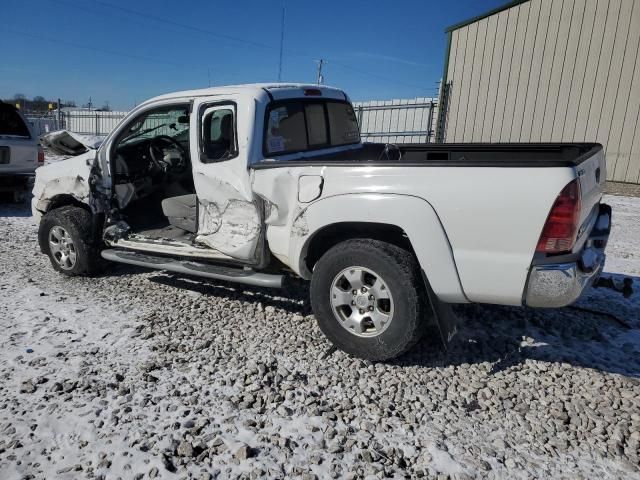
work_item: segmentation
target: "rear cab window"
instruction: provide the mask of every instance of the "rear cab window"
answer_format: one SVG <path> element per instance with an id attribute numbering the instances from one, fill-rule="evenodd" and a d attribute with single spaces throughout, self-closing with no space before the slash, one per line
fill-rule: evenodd
<path id="1" fill-rule="evenodd" d="M 336 100 L 320 100 L 296 99 L 272 102 L 267 108 L 265 126 L 263 150 L 264 157 L 271 157 L 288 154 L 299 153 L 321 149 L 359 143 L 360 139 L 359 128 L 356 115 L 350 103 Z"/>
<path id="2" fill-rule="evenodd" d="M 14 107 L 10 105 L 0 103 L 0 136 L 22 137 L 27 138 L 32 138 L 29 129 Z"/>

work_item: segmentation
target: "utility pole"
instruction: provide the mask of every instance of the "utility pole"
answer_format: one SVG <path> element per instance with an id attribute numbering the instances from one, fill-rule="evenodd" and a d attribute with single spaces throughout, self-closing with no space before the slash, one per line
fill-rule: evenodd
<path id="1" fill-rule="evenodd" d="M 281 82 L 282 78 L 282 73 L 283 51 L 284 37 L 285 15 L 285 6 L 283 1 L 281 21 L 281 29 L 280 46 L 279 59 L 278 78 L 278 82 Z"/>
<path id="2" fill-rule="evenodd" d="M 317 84 L 323 84 L 324 82 L 324 78 L 322 74 L 322 68 L 324 63 L 325 63 L 324 59 L 320 59 L 318 62 L 317 77 Z"/>

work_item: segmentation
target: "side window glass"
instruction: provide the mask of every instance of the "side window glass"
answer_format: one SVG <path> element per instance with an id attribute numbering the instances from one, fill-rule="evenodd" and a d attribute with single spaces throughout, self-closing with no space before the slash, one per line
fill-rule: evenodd
<path id="1" fill-rule="evenodd" d="M 231 108 L 218 108 L 205 111 L 202 122 L 201 143 L 201 151 L 203 154 L 203 161 L 208 162 L 212 162 L 224 160 L 232 158 L 237 155 L 235 139 L 235 123 L 234 110 Z"/>

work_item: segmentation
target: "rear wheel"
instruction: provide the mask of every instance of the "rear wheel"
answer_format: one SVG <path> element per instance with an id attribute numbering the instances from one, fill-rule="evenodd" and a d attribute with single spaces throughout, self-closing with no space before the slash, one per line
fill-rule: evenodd
<path id="1" fill-rule="evenodd" d="M 67 206 L 50 211 L 42 218 L 39 230 L 39 241 L 42 251 L 48 255 L 52 265 L 57 271 L 70 276 L 97 274 L 102 268 L 104 263 L 100 256 L 100 242 L 95 237 L 91 220 L 91 214 L 82 208 L 71 206 Z"/>
<path id="2" fill-rule="evenodd" d="M 330 341 L 344 351 L 358 357 L 371 360 L 387 360 L 403 354 L 416 344 L 424 333 L 431 313 L 427 302 L 419 267 L 415 258 L 410 252 L 391 244 L 375 240 L 358 239 L 345 241 L 330 249 L 315 265 L 311 283 L 311 303 L 320 328 Z"/>

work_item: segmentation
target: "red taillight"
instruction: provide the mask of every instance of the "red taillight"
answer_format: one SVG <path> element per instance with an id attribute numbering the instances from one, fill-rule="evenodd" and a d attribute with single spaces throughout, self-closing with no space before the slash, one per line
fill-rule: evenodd
<path id="1" fill-rule="evenodd" d="M 43 148 L 40 146 L 38 146 L 38 157 L 37 161 L 39 166 L 43 165 L 45 160 L 45 154 Z"/>
<path id="2" fill-rule="evenodd" d="M 557 253 L 570 252 L 574 246 L 579 225 L 580 211 L 580 188 L 577 180 L 573 180 L 563 188 L 553 205 L 549 214 L 536 248 L 536 252 L 551 253 Z"/>

